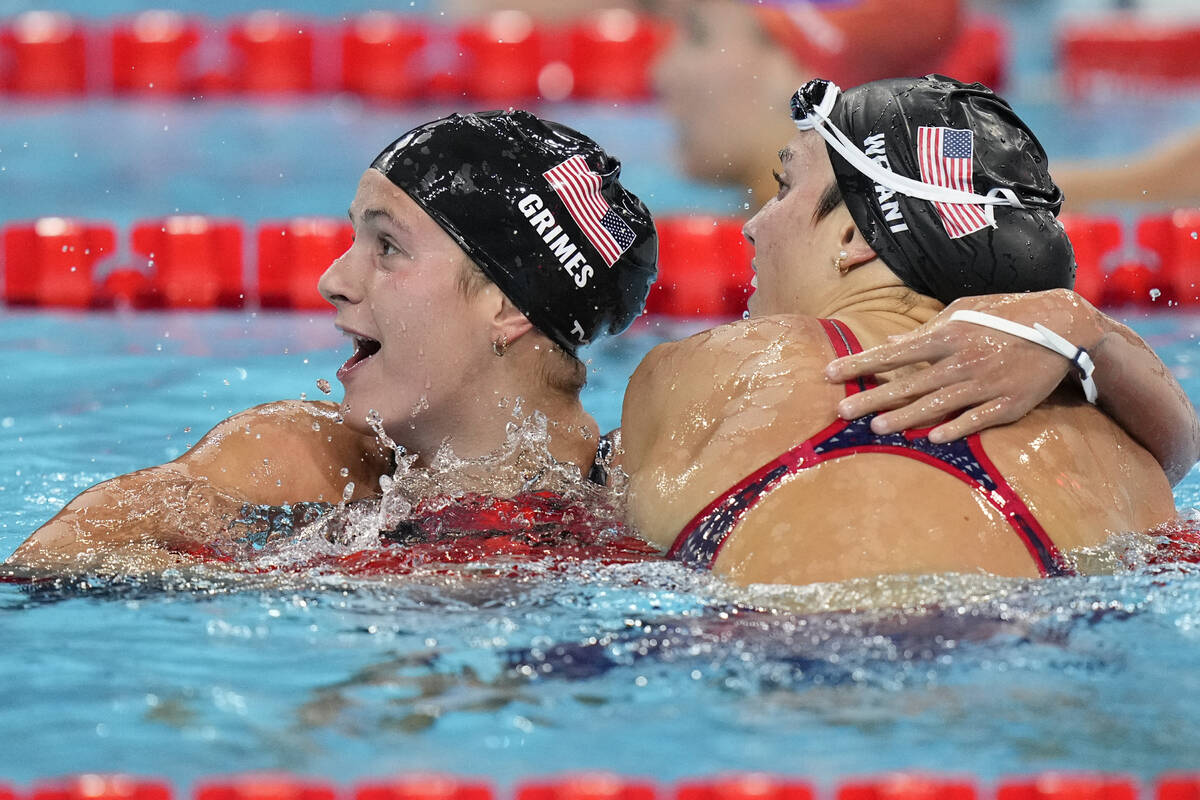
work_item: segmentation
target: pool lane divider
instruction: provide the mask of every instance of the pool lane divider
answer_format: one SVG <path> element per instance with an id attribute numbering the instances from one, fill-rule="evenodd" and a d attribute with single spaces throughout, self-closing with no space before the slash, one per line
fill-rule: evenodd
<path id="1" fill-rule="evenodd" d="M 453 26 L 415 13 L 372 12 L 331 21 L 263 9 L 222 21 L 163 9 L 107 20 L 82 20 L 56 11 L 30 11 L 0 21 L 0 91 L 26 98 L 98 95 L 203 98 L 252 95 L 258 98 L 344 92 L 386 104 L 469 100 L 505 104 L 533 100 L 593 102 L 642 101 L 652 97 L 652 66 L 674 33 L 664 19 L 600 5 L 592 12 L 558 24 L 541 21 L 517 10 L 498 11 Z M 950 52 L 924 69 L 1002 87 L 1007 72 L 1009 35 L 1002 21 L 972 18 Z"/>
<path id="2" fill-rule="evenodd" d="M 89 309 L 221 309 L 254 308 L 311 311 L 332 309 L 317 291 L 317 280 L 329 265 L 350 247 L 354 235 L 346 219 L 307 217 L 261 222 L 254 229 L 238 220 L 191 215 L 134 221 L 126 237 L 112 223 L 52 217 L 3 226 L 0 269 L 3 273 L 2 300 L 10 307 Z M 1078 266 L 1075 289 L 1090 302 L 1104 307 L 1200 308 L 1200 209 L 1182 209 L 1166 214 L 1147 216 L 1128 226 L 1116 217 L 1067 215 L 1061 219 L 1074 244 Z M 737 318 L 745 309 L 750 290 L 752 249 L 741 234 L 742 219 L 707 215 L 664 216 L 659 219 L 659 276 L 647 299 L 647 313 L 679 318 Z"/>
<path id="3" fill-rule="evenodd" d="M 431 774 L 402 775 L 343 786 L 330 781 L 281 773 L 203 778 L 188 792 L 176 791 L 168 781 L 116 774 L 85 774 L 35 782 L 26 790 L 0 783 L 0 800 L 185 800 L 351 800 L 1197 800 L 1200 796 L 1200 772 L 1164 774 L 1148 786 L 1127 775 L 1085 773 L 1044 773 L 1026 777 L 1002 778 L 992 785 L 970 777 L 924 773 L 898 773 L 842 780 L 825 792 L 805 778 L 766 774 L 735 774 L 683 780 L 672 785 L 608 773 L 570 774 L 523 780 L 507 791 L 484 779 Z"/>

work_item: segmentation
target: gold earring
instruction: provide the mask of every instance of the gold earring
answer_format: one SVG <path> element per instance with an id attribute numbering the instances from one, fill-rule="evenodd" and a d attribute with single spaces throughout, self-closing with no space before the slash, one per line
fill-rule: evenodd
<path id="1" fill-rule="evenodd" d="M 493 340 L 492 347 L 494 354 L 498 357 L 503 357 L 507 351 L 509 346 L 509 342 L 505 334 L 501 334 L 497 339 Z"/>
<path id="2" fill-rule="evenodd" d="M 839 251 L 837 257 L 833 259 L 833 265 L 840 275 L 847 275 L 851 266 L 844 264 L 845 260 L 849 257 L 849 253 L 844 249 Z"/>

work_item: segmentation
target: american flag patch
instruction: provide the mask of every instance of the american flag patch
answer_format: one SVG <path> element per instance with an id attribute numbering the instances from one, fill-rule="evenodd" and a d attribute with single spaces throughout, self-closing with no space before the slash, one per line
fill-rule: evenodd
<path id="1" fill-rule="evenodd" d="M 611 266 L 635 241 L 636 235 L 630 227 L 604 199 L 601 194 L 602 181 L 599 175 L 589 169 L 583 156 L 575 155 L 559 165 L 545 172 L 544 176 L 566 206 L 569 212 L 584 234 L 601 255 L 607 265 Z"/>
<path id="2" fill-rule="evenodd" d="M 972 164 L 973 150 L 973 131 L 941 127 L 920 127 L 918 131 L 918 155 L 921 178 L 925 183 L 966 192 L 974 193 Z M 934 202 L 934 206 L 950 239 L 960 238 L 988 226 L 989 222 L 982 207 L 978 205 Z"/>

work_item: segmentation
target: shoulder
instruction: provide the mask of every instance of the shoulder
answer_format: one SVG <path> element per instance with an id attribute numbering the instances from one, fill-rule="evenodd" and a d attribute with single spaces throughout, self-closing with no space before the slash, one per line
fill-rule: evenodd
<path id="1" fill-rule="evenodd" d="M 797 386 L 812 376 L 821 381 L 821 369 L 833 356 L 819 319 L 794 315 L 781 315 L 739 321 L 715 327 L 679 341 L 666 343 L 653 348 L 643 359 L 631 377 L 625 397 L 622 418 L 623 442 L 632 466 L 636 470 L 637 453 L 654 441 L 665 420 L 681 409 L 724 402 L 732 397 L 749 395 L 759 382 L 786 375 L 789 386 Z"/>
<path id="2" fill-rule="evenodd" d="M 828 360 L 831 356 L 827 338 L 819 319 L 797 315 L 778 315 L 733 322 L 715 327 L 679 341 L 662 344 L 651 350 L 635 371 L 631 384 L 638 383 L 647 388 L 664 385 L 664 380 L 674 376 L 692 376 L 703 373 L 711 387 L 712 378 L 735 377 L 751 371 L 754 367 L 786 357 L 790 359 L 811 357 Z"/>
<path id="3" fill-rule="evenodd" d="M 348 481 L 374 482 L 390 461 L 372 437 L 362 435 L 341 423 L 337 405 L 326 402 L 286 400 L 268 403 L 240 412 L 220 422 L 175 463 L 186 473 L 230 490 L 244 492 L 253 502 L 268 503 L 292 502 L 298 500 L 339 499 L 341 489 Z M 337 497 L 330 496 L 336 487 Z"/>

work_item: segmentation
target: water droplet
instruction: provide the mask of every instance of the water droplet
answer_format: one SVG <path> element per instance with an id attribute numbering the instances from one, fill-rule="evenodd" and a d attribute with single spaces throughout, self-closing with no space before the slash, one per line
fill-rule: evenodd
<path id="1" fill-rule="evenodd" d="M 331 393 L 331 388 L 330 383 L 327 379 L 319 378 L 316 383 L 318 389 L 323 393 L 327 395 Z"/>
<path id="2" fill-rule="evenodd" d="M 1151 288 L 1149 291 L 1149 295 L 1152 301 L 1156 300 L 1162 295 L 1161 291 L 1157 288 Z"/>
<path id="3" fill-rule="evenodd" d="M 342 467 L 338 473 L 343 477 L 349 477 L 349 469 L 346 467 Z"/>

